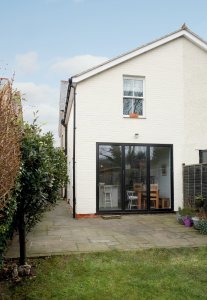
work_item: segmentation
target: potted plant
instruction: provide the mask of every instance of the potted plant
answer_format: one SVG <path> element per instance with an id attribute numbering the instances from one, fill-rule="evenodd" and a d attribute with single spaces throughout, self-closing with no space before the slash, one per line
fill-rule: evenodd
<path id="1" fill-rule="evenodd" d="M 193 222 L 192 224 L 192 218 L 195 214 L 195 210 L 193 208 L 189 207 L 184 207 L 182 210 L 180 207 L 176 216 L 177 219 L 180 224 L 184 224 L 187 228 L 188 227 L 192 226 Z"/>
<path id="2" fill-rule="evenodd" d="M 192 218 L 193 225 L 195 229 L 199 229 L 200 220 L 205 219 L 206 219 L 206 216 L 204 208 L 205 200 L 204 202 L 205 198 L 202 196 L 204 195 L 199 195 L 195 197 L 195 206 L 197 213 Z"/>
<path id="3" fill-rule="evenodd" d="M 193 225 L 195 229 L 199 229 L 199 227 L 200 217 L 198 216 L 194 216 L 190 219 L 192 219 Z"/>
<path id="4" fill-rule="evenodd" d="M 194 228 L 198 230 L 203 234 L 207 234 L 206 231 L 207 231 L 206 227 L 207 229 L 207 212 L 204 208 L 203 206 L 198 213 L 197 217 L 197 221 L 194 224 Z"/>
<path id="5" fill-rule="evenodd" d="M 176 219 L 179 224 L 183 224 L 183 221 L 181 211 L 181 207 L 179 207 L 177 212 L 176 213 Z"/>
<path id="6" fill-rule="evenodd" d="M 183 218 L 183 222 L 186 228 L 187 227 L 191 227 L 193 224 L 192 220 L 190 216 L 184 216 Z"/>

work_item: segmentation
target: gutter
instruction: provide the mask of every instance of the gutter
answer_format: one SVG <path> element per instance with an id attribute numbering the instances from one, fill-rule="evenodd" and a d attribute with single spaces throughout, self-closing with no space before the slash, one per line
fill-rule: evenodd
<path id="1" fill-rule="evenodd" d="M 68 141 L 67 137 L 68 131 L 68 127 L 66 123 L 66 116 L 69 103 L 69 99 L 71 91 L 71 88 L 73 88 L 74 94 L 73 102 L 74 106 L 73 115 L 73 218 L 75 218 L 76 212 L 76 184 L 75 180 L 76 168 L 76 163 L 75 159 L 76 151 L 76 86 L 73 85 L 72 81 L 72 77 L 67 81 L 69 82 L 68 87 L 66 99 L 65 109 L 64 118 L 61 122 L 65 129 L 65 153 L 67 157 L 68 146 L 67 145 Z M 67 186 L 66 188 L 66 197 L 67 195 Z"/>

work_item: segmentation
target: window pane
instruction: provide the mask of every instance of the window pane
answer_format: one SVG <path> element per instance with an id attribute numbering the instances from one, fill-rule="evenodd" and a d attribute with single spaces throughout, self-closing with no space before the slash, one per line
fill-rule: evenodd
<path id="1" fill-rule="evenodd" d="M 121 150 L 121 146 L 111 145 L 99 145 L 99 174 L 98 172 L 99 179 L 98 185 L 99 197 L 99 210 L 117 210 L 121 209 L 121 163 L 122 159 Z"/>
<path id="2" fill-rule="evenodd" d="M 137 146 L 125 146 L 125 208 L 130 210 L 135 209 L 139 209 L 139 210 L 147 208 L 146 202 L 146 198 L 147 168 L 147 148 L 143 146 Z"/>
<path id="3" fill-rule="evenodd" d="M 124 79 L 124 96 L 133 96 L 133 80 L 131 79 Z"/>
<path id="4" fill-rule="evenodd" d="M 143 115 L 143 99 L 134 99 L 134 111 L 132 112 L 139 114 L 139 115 Z"/>
<path id="5" fill-rule="evenodd" d="M 150 209 L 156 209 L 160 208 L 162 209 L 171 208 L 171 168 L 170 164 L 171 156 L 170 147 L 161 147 L 157 146 L 155 147 L 150 147 Z"/>
<path id="6" fill-rule="evenodd" d="M 128 115 L 132 113 L 132 100 L 134 99 L 130 98 L 124 98 L 123 101 L 123 113 L 124 115 Z"/>
<path id="7" fill-rule="evenodd" d="M 200 150 L 200 163 L 207 163 L 207 150 Z"/>
<path id="8" fill-rule="evenodd" d="M 143 81 L 141 80 L 134 80 L 134 96 L 137 97 L 143 97 Z"/>

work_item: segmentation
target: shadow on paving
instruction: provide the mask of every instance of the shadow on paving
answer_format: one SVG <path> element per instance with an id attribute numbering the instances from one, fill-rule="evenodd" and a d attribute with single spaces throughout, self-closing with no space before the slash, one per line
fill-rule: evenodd
<path id="1" fill-rule="evenodd" d="M 192 228 L 187 228 L 177 223 L 174 214 L 139 215 L 141 214 L 129 215 L 122 215 L 121 219 L 111 219 L 105 220 L 100 217 L 88 219 L 73 219 L 67 203 L 62 199 L 54 209 L 46 213 L 42 221 L 34 227 L 34 229 L 27 236 L 27 257 L 44 256 L 81 252 L 104 251 L 115 249 L 120 250 L 136 250 L 146 248 L 163 247 L 167 248 L 172 247 L 194 247 L 207 245 L 207 236 L 200 235 L 197 231 Z M 6 254 L 6 258 L 15 258 L 19 256 L 18 236 L 16 235 L 13 239 Z"/>

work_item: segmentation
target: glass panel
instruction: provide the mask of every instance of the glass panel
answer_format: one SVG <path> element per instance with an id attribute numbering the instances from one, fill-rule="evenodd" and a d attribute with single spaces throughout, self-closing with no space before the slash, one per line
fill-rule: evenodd
<path id="1" fill-rule="evenodd" d="M 125 208 L 130 210 L 135 209 L 139 209 L 139 210 L 147 208 L 146 203 L 146 176 L 147 172 L 146 151 L 146 147 L 142 146 L 125 146 Z"/>
<path id="2" fill-rule="evenodd" d="M 134 80 L 134 96 L 137 97 L 143 97 L 143 81 L 141 80 Z"/>
<path id="3" fill-rule="evenodd" d="M 109 145 L 99 145 L 99 172 L 98 176 L 99 180 L 98 184 L 99 192 L 99 210 L 114 210 L 121 209 L 121 146 Z"/>
<path id="4" fill-rule="evenodd" d="M 132 113 L 132 103 L 133 99 L 131 98 L 124 98 L 123 101 L 123 115 L 128 115 Z"/>
<path id="5" fill-rule="evenodd" d="M 124 79 L 124 96 L 133 96 L 133 79 Z"/>
<path id="6" fill-rule="evenodd" d="M 134 113 L 136 113 L 140 115 L 143 115 L 143 99 L 134 99 Z"/>
<path id="7" fill-rule="evenodd" d="M 171 174 L 170 159 L 171 161 L 170 148 L 168 147 L 156 147 L 150 147 L 150 209 L 162 209 L 171 208 Z"/>

